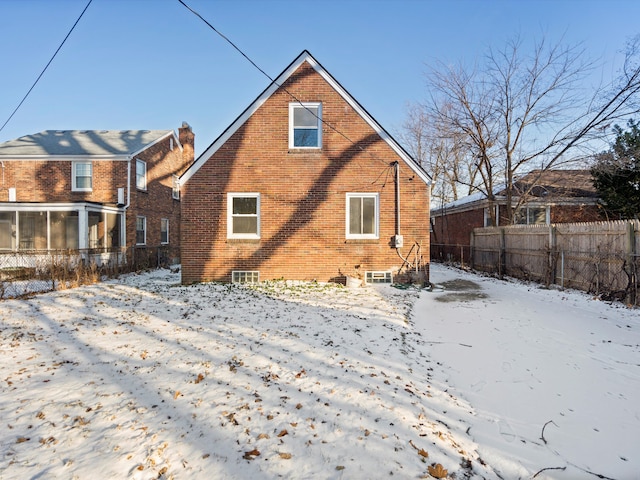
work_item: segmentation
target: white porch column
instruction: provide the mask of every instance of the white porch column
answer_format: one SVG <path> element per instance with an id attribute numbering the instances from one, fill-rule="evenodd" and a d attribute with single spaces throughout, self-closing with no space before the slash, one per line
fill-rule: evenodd
<path id="1" fill-rule="evenodd" d="M 88 249 L 88 212 L 85 208 L 78 210 L 78 249 Z"/>

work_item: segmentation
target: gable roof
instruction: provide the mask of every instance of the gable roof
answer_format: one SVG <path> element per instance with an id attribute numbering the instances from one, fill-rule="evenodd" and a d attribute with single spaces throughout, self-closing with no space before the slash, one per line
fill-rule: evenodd
<path id="1" fill-rule="evenodd" d="M 173 130 L 124 130 L 46 130 L 41 132 L 5 142 L 0 145 L 0 158 L 9 159 L 34 159 L 54 157 L 89 157 L 108 158 L 133 156 L 171 135 L 178 141 Z"/>
<path id="2" fill-rule="evenodd" d="M 258 109 L 271 95 L 275 93 L 305 61 L 339 94 L 407 164 L 414 172 L 420 178 L 428 185 L 431 181 L 429 175 L 413 159 L 391 136 L 320 64 L 308 51 L 304 50 L 239 116 L 234 121 L 195 161 L 180 178 L 180 183 L 183 184 L 191 178 L 199 169 Z"/>
<path id="3" fill-rule="evenodd" d="M 513 183 L 513 191 L 516 199 L 521 192 L 526 192 L 530 187 L 529 196 L 533 201 L 541 199 L 551 201 L 565 199 L 597 199 L 599 196 L 594 186 L 590 170 L 580 169 L 573 170 L 534 170 L 522 176 Z M 485 192 L 476 192 L 470 195 L 463 197 L 432 209 L 432 212 L 461 208 L 483 203 L 488 199 Z M 504 200 L 506 193 L 505 184 L 500 184 L 493 188 L 496 200 Z"/>
<path id="4" fill-rule="evenodd" d="M 526 191 L 530 188 L 530 195 L 533 197 L 549 197 L 553 198 L 562 197 L 590 197 L 595 198 L 599 196 L 593 183 L 593 179 L 590 170 L 579 169 L 581 170 L 535 170 L 525 175 L 514 183 L 514 188 L 515 192 L 522 192 Z"/>

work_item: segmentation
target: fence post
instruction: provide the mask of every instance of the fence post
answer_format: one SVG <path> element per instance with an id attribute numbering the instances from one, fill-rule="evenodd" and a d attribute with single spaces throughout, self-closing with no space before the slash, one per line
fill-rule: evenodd
<path id="1" fill-rule="evenodd" d="M 627 294 L 627 300 L 630 305 L 635 305 L 636 299 L 637 282 L 636 271 L 636 259 L 635 236 L 634 222 L 628 222 L 626 232 L 626 259 L 628 267 L 628 272 L 629 282 Z"/>
<path id="2" fill-rule="evenodd" d="M 498 265 L 499 273 L 499 277 L 502 277 L 504 275 L 506 268 L 506 254 L 505 250 L 506 246 L 505 237 L 505 229 L 500 227 L 499 232 L 500 245 L 499 258 L 499 267 Z"/>
<path id="3" fill-rule="evenodd" d="M 556 283 L 557 269 L 557 230 L 555 225 L 550 225 L 549 228 L 549 277 L 547 281 L 547 286 L 551 285 Z"/>
<path id="4" fill-rule="evenodd" d="M 474 232 L 472 229 L 470 236 L 470 251 L 469 260 L 470 268 L 474 270 L 474 249 L 475 237 Z"/>

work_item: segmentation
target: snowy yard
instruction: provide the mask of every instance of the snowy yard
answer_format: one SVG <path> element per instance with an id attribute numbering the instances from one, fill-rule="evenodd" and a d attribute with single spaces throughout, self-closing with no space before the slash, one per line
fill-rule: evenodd
<path id="1" fill-rule="evenodd" d="M 256 288 L 212 284 L 179 286 L 179 275 L 164 269 L 105 283 L 0 303 L 0 422 L 4 433 L 0 440 L 0 478 L 141 478 L 209 479 L 214 478 L 430 478 L 448 473 L 448 479 L 640 478 L 640 312 L 606 304 L 581 293 L 550 291 L 514 282 L 504 282 L 432 264 L 433 292 L 382 286 L 352 289 L 322 284 L 266 284 Z"/>

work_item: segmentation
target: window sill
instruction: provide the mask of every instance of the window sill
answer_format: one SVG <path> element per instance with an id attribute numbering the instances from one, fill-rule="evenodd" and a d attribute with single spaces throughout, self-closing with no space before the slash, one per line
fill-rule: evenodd
<path id="1" fill-rule="evenodd" d="M 312 148 L 289 148 L 288 150 L 288 154 L 296 155 L 309 154 L 319 154 L 323 152 L 322 147 L 314 147 Z"/>
<path id="2" fill-rule="evenodd" d="M 261 238 L 227 238 L 227 243 L 242 243 L 257 244 L 261 242 Z"/>
<path id="3" fill-rule="evenodd" d="M 349 239 L 345 239 L 345 243 L 348 244 L 377 244 L 381 241 L 380 240 L 379 238 L 360 238 L 362 239 L 356 238 L 347 238 Z"/>

